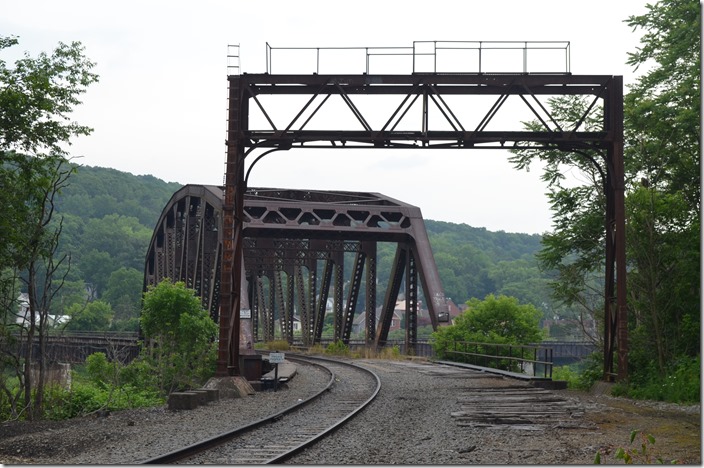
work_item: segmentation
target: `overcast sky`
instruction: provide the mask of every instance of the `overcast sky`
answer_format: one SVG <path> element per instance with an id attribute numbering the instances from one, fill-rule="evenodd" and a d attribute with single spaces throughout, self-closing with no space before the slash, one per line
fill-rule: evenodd
<path id="1" fill-rule="evenodd" d="M 80 123 L 95 128 L 92 135 L 74 140 L 69 152 L 83 165 L 110 167 L 135 174 L 151 174 L 163 180 L 188 184 L 223 184 L 225 152 L 228 44 L 240 44 L 241 71 L 255 74 L 265 72 L 265 43 L 278 47 L 410 47 L 414 41 L 570 41 L 572 74 L 623 75 L 625 84 L 634 82 L 633 70 L 624 62 L 639 43 L 640 31 L 634 33 L 623 21 L 630 15 L 645 13 L 646 0 L 593 0 L 582 2 L 555 0 L 449 1 L 337 1 L 172 1 L 77 1 L 1 0 L 0 34 L 20 36 L 15 52 L 51 51 L 58 42 L 81 41 L 101 80 L 91 87 L 72 116 Z M 521 173 L 508 165 L 506 152 L 496 150 L 384 151 L 346 151 L 296 150 L 268 155 L 253 170 L 249 186 L 379 192 L 420 207 L 425 218 L 484 227 L 492 231 L 542 233 L 551 230 L 551 218 L 539 169 Z M 6 52 L 0 57 L 9 61 L 12 57 Z"/>

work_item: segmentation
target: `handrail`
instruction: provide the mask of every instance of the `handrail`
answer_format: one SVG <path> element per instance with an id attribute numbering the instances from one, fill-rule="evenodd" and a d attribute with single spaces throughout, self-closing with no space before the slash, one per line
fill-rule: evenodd
<path id="1" fill-rule="evenodd" d="M 497 73 L 515 73 L 526 74 L 531 73 L 570 74 L 570 41 L 414 41 L 412 46 L 372 47 L 272 47 L 267 41 L 266 46 L 266 74 L 273 74 L 273 51 L 287 52 L 290 60 L 295 52 L 313 51 L 314 68 L 303 64 L 308 73 L 321 74 L 321 53 L 332 52 L 339 58 L 343 52 L 357 51 L 361 54 L 354 58 L 364 62 L 364 69 L 356 72 L 370 74 L 374 71 L 371 61 L 374 57 L 410 57 L 410 72 L 415 73 L 488 74 Z M 543 66 L 546 53 L 559 54 L 561 65 L 556 69 L 539 68 Z M 296 68 L 301 67 L 300 60 L 293 59 Z M 506 57 L 507 52 L 517 53 L 516 57 Z M 408 73 L 408 69 L 395 71 L 397 73 Z M 507 68 L 503 69 L 507 62 L 511 62 Z M 553 56 L 550 61 L 556 61 Z"/>
<path id="2" fill-rule="evenodd" d="M 538 365 L 543 367 L 543 376 L 547 378 L 552 378 L 553 360 L 553 349 L 549 347 L 529 345 L 519 345 L 488 343 L 457 341 L 453 341 L 453 346 L 451 350 L 444 350 L 448 354 L 452 354 L 462 356 L 467 356 L 470 363 L 509 371 L 513 370 L 510 362 L 518 362 L 521 373 L 525 373 L 525 364 L 532 364 L 532 375 L 537 376 Z M 532 352 L 532 358 L 526 356 L 524 351 Z M 520 351 L 520 355 L 513 356 L 513 350 Z M 474 347 L 474 352 L 469 351 L 469 347 Z M 503 354 L 499 350 L 505 350 L 508 352 Z M 491 350 L 495 354 L 488 354 Z M 461 350 L 458 350 L 458 345 L 460 345 Z"/>

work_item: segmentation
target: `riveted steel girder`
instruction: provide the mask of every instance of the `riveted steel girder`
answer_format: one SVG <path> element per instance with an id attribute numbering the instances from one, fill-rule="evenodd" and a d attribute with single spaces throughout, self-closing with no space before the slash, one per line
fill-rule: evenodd
<path id="1" fill-rule="evenodd" d="M 253 321 L 261 327 L 263 336 L 268 340 L 274 337 L 274 323 L 278 317 L 284 340 L 293 341 L 294 304 L 299 310 L 304 344 L 320 343 L 329 290 L 333 289 L 334 339 L 349 341 L 358 296 L 365 279 L 366 339 L 369 344 L 387 339 L 388 327 L 382 335 L 376 335 L 376 242 L 401 242 L 413 250 L 423 266 L 421 279 L 428 302 L 432 323 L 437 326 L 437 316 L 446 313 L 447 307 L 419 208 L 376 193 L 292 190 L 264 188 L 252 188 L 247 191 L 243 206 L 242 259 L 239 275 L 251 281 L 239 283 L 242 308 L 248 308 L 251 302 Z M 222 321 L 218 306 L 221 267 L 218 254 L 223 249 L 223 187 L 187 185 L 174 194 L 159 219 L 148 250 L 145 272 L 145 288 L 165 278 L 184 281 L 196 291 L 214 319 Z M 344 295 L 344 253 L 354 253 L 356 259 L 346 301 Z M 324 262 L 319 298 L 316 291 L 318 262 Z M 256 326 L 244 340 L 252 341 L 260 328 Z M 269 295 L 264 293 L 263 278 L 268 278 Z M 387 300 L 395 305 L 398 290 Z M 231 313 L 226 323 L 231 324 Z"/>

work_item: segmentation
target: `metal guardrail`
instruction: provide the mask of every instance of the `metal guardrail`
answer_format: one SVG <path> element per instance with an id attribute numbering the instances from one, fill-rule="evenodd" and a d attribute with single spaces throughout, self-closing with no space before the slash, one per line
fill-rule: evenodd
<path id="1" fill-rule="evenodd" d="M 228 75 L 236 75 L 240 74 L 241 69 L 240 54 L 240 45 L 239 44 L 235 45 L 228 45 L 227 64 L 227 69 Z"/>
<path id="2" fill-rule="evenodd" d="M 338 69 L 345 69 L 345 73 L 385 74 L 426 73 L 457 74 L 487 74 L 496 73 L 571 74 L 570 41 L 414 41 L 412 47 L 273 47 L 266 42 L 266 74 L 293 74 L 339 74 Z M 227 70 L 239 73 L 239 46 L 237 52 L 237 66 Z M 273 65 L 273 56 L 276 51 L 278 63 L 275 71 Z M 386 69 L 380 72 L 383 66 L 393 68 L 393 73 Z"/>
<path id="3" fill-rule="evenodd" d="M 513 372 L 517 372 L 529 375 L 537 376 L 542 368 L 543 377 L 552 378 L 553 360 L 553 351 L 550 347 L 527 345 L 494 344 L 474 342 L 454 341 L 452 350 L 445 350 L 447 354 L 460 357 L 461 362 Z"/>

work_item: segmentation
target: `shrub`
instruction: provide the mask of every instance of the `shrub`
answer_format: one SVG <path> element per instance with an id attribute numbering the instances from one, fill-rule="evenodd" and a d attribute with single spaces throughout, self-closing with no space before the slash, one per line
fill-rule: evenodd
<path id="1" fill-rule="evenodd" d="M 528 344 L 542 341 L 542 332 L 539 326 L 540 313 L 532 304 L 520 304 L 516 298 L 502 295 L 497 297 L 490 293 L 483 301 L 474 298 L 467 302 L 468 310 L 456 318 L 454 325 L 440 328 L 431 334 L 431 344 L 438 359 L 446 359 L 459 360 L 458 355 L 446 353 L 452 347 L 454 342 L 458 341 L 499 344 Z"/>
<path id="2" fill-rule="evenodd" d="M 681 357 L 672 364 L 671 369 L 663 378 L 656 371 L 654 362 L 648 376 L 644 377 L 646 373 L 640 372 L 639 379 L 632 381 L 628 384 L 623 384 L 615 389 L 617 395 L 627 396 L 636 399 L 645 399 L 678 403 L 696 403 L 700 401 L 701 384 L 700 375 L 700 357 Z"/>
<path id="3" fill-rule="evenodd" d="M 266 343 L 266 349 L 270 350 L 271 351 L 288 351 L 290 348 L 290 344 L 285 340 L 274 340 L 276 341 L 271 341 Z"/>
<path id="4" fill-rule="evenodd" d="M 350 354 L 350 351 L 348 346 L 344 344 L 344 342 L 340 340 L 336 340 L 334 343 L 330 343 L 327 347 L 325 351 L 326 354 L 331 354 L 335 355 L 346 356 Z"/>

